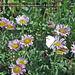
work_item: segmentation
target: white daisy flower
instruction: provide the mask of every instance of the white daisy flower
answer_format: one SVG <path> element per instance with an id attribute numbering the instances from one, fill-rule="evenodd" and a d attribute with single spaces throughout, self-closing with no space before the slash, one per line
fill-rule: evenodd
<path id="1" fill-rule="evenodd" d="M 65 27 L 64 23 L 63 25 L 57 25 L 55 31 L 58 35 L 61 34 L 59 35 L 66 36 L 70 34 L 70 29 L 67 24 Z"/>
<path id="2" fill-rule="evenodd" d="M 75 54 L 75 41 L 74 41 L 71 48 L 71 52 Z"/>
<path id="3" fill-rule="evenodd" d="M 24 36 L 22 36 L 21 44 L 27 46 L 34 44 L 33 43 L 34 37 L 31 35 L 25 35 L 24 33 Z"/>
<path id="4" fill-rule="evenodd" d="M 17 23 L 21 25 L 22 26 L 23 25 L 27 25 L 27 22 L 29 22 L 29 18 L 24 15 L 20 16 L 22 15 L 20 15 L 15 18 Z"/>

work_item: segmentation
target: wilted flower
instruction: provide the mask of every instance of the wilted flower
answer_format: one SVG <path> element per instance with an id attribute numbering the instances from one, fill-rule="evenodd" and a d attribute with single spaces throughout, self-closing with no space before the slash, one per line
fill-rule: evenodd
<path id="1" fill-rule="evenodd" d="M 3 17 L 2 16 L 0 23 L 0 27 L 3 27 L 7 25 L 8 21 L 8 19 L 7 19 Z"/>
<path id="2" fill-rule="evenodd" d="M 20 49 L 21 45 L 19 40 L 17 38 L 16 40 L 10 41 L 9 40 L 8 46 L 11 50 L 15 50 Z"/>
<path id="3" fill-rule="evenodd" d="M 53 22 L 49 20 L 48 25 L 49 28 L 53 28 L 55 26 L 54 22 Z"/>
<path id="4" fill-rule="evenodd" d="M 43 53 L 42 56 L 44 59 L 46 55 L 46 53 Z"/>
<path id="5" fill-rule="evenodd" d="M 4 27 L 8 30 L 15 30 L 15 25 L 13 21 L 9 21 L 6 27 Z"/>
<path id="6" fill-rule="evenodd" d="M 20 15 L 15 18 L 17 23 L 21 25 L 22 26 L 23 25 L 27 25 L 27 22 L 29 22 L 29 18 L 24 15 L 20 16 L 22 15 Z"/>
<path id="7" fill-rule="evenodd" d="M 25 65 L 29 62 L 24 58 L 19 58 L 16 60 L 16 64 L 20 65 L 18 64 L 22 65 L 20 64 L 25 64 Z"/>
<path id="8" fill-rule="evenodd" d="M 52 36 L 48 35 L 46 38 L 46 44 L 48 48 L 50 48 L 54 42 L 55 40 L 56 39 Z"/>
<path id="9" fill-rule="evenodd" d="M 21 44 L 27 46 L 34 44 L 33 43 L 34 37 L 31 35 L 25 35 L 24 33 L 24 36 L 22 36 Z"/>
<path id="10" fill-rule="evenodd" d="M 12 75 L 17 75 L 24 74 L 22 73 L 27 71 L 24 69 L 26 67 L 23 65 L 17 65 L 11 64 L 9 68 L 13 69 L 12 70 L 11 74 L 12 72 Z"/>
<path id="11" fill-rule="evenodd" d="M 69 50 L 68 49 L 66 46 L 63 46 L 63 47 L 56 50 L 55 52 L 58 54 L 62 55 L 68 53 Z"/>
<path id="12" fill-rule="evenodd" d="M 58 35 L 61 34 L 59 35 L 66 36 L 70 34 L 70 29 L 67 24 L 65 27 L 64 23 L 63 25 L 57 25 L 55 31 L 55 33 L 56 31 Z"/>
<path id="13" fill-rule="evenodd" d="M 63 41 L 66 39 L 62 38 L 61 37 L 61 40 L 59 36 L 55 36 L 55 40 L 56 40 L 52 46 L 52 49 L 57 48 L 58 50 L 59 47 L 63 47 L 65 45 L 66 41 Z"/>
<path id="14" fill-rule="evenodd" d="M 74 41 L 71 48 L 71 52 L 75 54 L 75 41 Z"/>

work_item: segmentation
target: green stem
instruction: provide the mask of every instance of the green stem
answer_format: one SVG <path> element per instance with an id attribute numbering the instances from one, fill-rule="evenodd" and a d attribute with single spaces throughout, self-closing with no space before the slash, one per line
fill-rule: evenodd
<path id="1" fill-rule="evenodd" d="M 24 59 L 26 57 L 27 53 L 28 47 L 25 47 L 25 52 L 24 55 L 25 53 Z"/>
<path id="2" fill-rule="evenodd" d="M 24 24 L 22 27 L 22 35 L 24 35 Z"/>
<path id="3" fill-rule="evenodd" d="M 48 8 L 46 8 L 43 16 L 43 20 L 42 25 L 45 20 L 44 16 L 45 18 L 46 9 Z"/>
<path id="4" fill-rule="evenodd" d="M 55 52 L 54 62 L 55 64 L 56 60 L 57 54 Z"/>

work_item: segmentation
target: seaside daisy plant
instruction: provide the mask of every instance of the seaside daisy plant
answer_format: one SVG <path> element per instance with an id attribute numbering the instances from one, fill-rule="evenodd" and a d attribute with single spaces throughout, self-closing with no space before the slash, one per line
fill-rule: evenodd
<path id="1" fill-rule="evenodd" d="M 72 55 L 74 53 L 75 55 L 75 40 L 72 45 L 71 49 Z"/>
<path id="2" fill-rule="evenodd" d="M 8 21 L 8 22 L 7 26 L 4 27 L 8 30 L 15 30 L 15 23 L 12 21 Z"/>
<path id="3" fill-rule="evenodd" d="M 30 47 L 28 46 L 33 44 L 34 37 L 31 35 L 25 35 L 24 33 L 24 36 L 22 36 L 21 44 L 25 46 L 26 46 Z"/>
<path id="4" fill-rule="evenodd" d="M 19 50 L 21 46 L 20 40 L 16 39 L 12 41 L 9 41 L 8 46 L 11 50 L 15 50 L 15 52 L 18 48 Z"/>
<path id="5" fill-rule="evenodd" d="M 17 23 L 22 26 L 23 25 L 27 25 L 27 22 L 29 22 L 29 18 L 24 15 L 20 16 L 22 15 L 20 15 L 15 18 Z"/>
<path id="6" fill-rule="evenodd" d="M 28 60 L 24 58 L 19 58 L 16 60 L 16 64 L 20 65 L 24 64 L 25 66 L 28 62 Z"/>
<path id="7" fill-rule="evenodd" d="M 26 72 L 25 67 L 24 65 L 16 65 L 12 64 L 8 67 L 12 69 L 11 73 L 13 73 L 10 75 L 19 75 L 24 73 L 22 72 Z"/>
<path id="8" fill-rule="evenodd" d="M 3 27 L 7 25 L 8 23 L 8 19 L 7 19 L 3 17 L 1 17 L 0 23 L 0 27 Z"/>
<path id="9" fill-rule="evenodd" d="M 63 25 L 65 24 L 61 25 L 57 25 L 55 30 L 54 31 L 59 35 L 60 34 L 62 36 L 66 36 L 70 34 L 70 27 L 69 29 L 68 25 Z"/>

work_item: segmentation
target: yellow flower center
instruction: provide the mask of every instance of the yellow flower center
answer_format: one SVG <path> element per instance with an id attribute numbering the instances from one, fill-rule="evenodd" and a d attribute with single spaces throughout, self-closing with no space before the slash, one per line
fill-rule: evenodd
<path id="1" fill-rule="evenodd" d="M 64 35 L 66 32 L 66 30 L 64 29 L 59 29 L 59 32 L 62 32 Z"/>
<path id="2" fill-rule="evenodd" d="M 24 60 L 19 60 L 19 63 L 24 64 L 25 64 Z"/>
<path id="3" fill-rule="evenodd" d="M 62 49 L 58 49 L 56 52 L 60 54 L 64 53 L 63 52 L 63 50 Z"/>
<path id="4" fill-rule="evenodd" d="M 30 38 L 26 38 L 25 40 L 24 38 L 24 43 L 27 44 L 28 44 L 32 41 L 31 40 Z"/>
<path id="5" fill-rule="evenodd" d="M 16 66 L 13 68 L 13 72 L 16 73 L 20 73 L 21 69 L 19 66 Z"/>
<path id="6" fill-rule="evenodd" d="M 0 24 L 0 26 L 4 26 L 6 23 L 3 21 L 1 21 Z"/>
<path id="7" fill-rule="evenodd" d="M 21 19 L 20 22 L 21 23 L 25 23 L 26 22 L 25 19 Z"/>
<path id="8" fill-rule="evenodd" d="M 16 48 L 18 48 L 18 44 L 17 43 L 13 43 L 11 46 L 11 47 Z"/>
<path id="9" fill-rule="evenodd" d="M 54 45 L 58 46 L 62 44 L 60 42 L 56 42 Z"/>
<path id="10" fill-rule="evenodd" d="M 9 24 L 7 26 L 8 29 L 12 28 L 12 26 L 13 25 Z"/>

